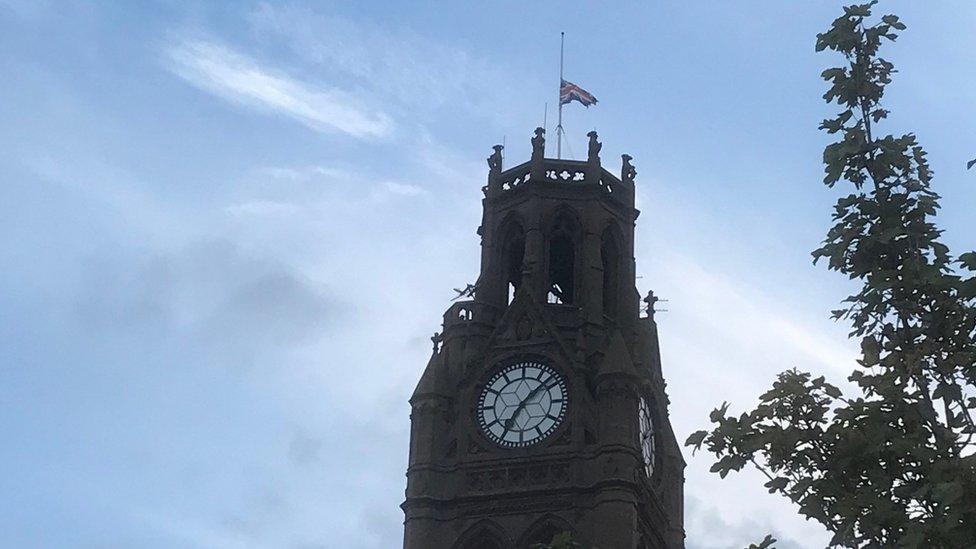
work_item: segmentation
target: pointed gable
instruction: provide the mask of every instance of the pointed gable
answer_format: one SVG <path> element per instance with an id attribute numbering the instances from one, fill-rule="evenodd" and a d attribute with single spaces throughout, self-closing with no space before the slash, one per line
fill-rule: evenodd
<path id="1" fill-rule="evenodd" d="M 611 334 L 608 345 L 597 375 L 600 376 L 623 375 L 628 376 L 636 376 L 637 374 L 630 352 L 621 332 L 619 329 L 614 329 Z"/>
<path id="2" fill-rule="evenodd" d="M 410 399 L 411 403 L 423 398 L 442 396 L 448 396 L 443 387 L 442 376 L 440 370 L 442 366 L 441 354 L 437 353 L 432 355 Z"/>
<path id="3" fill-rule="evenodd" d="M 507 308 L 488 341 L 488 347 L 501 347 L 509 345 L 542 344 L 553 342 L 567 361 L 571 361 L 573 355 L 546 311 L 533 297 L 531 292 L 523 286 L 518 289 L 511 304 Z"/>

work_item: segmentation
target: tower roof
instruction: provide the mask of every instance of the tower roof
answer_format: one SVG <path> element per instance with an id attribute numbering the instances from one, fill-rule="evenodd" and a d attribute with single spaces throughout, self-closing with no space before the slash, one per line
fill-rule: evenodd
<path id="1" fill-rule="evenodd" d="M 440 370 L 442 366 L 442 360 L 440 360 L 441 353 L 434 353 L 431 357 L 410 399 L 411 403 L 422 398 L 444 396 L 448 396 L 443 386 L 442 375 L 440 375 Z"/>

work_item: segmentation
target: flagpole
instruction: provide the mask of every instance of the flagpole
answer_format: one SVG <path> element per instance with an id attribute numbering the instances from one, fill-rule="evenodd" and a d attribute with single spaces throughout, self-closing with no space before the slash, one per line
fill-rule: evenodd
<path id="1" fill-rule="evenodd" d="M 546 133 L 548 130 L 547 120 L 548 114 L 548 102 L 545 102 L 544 107 L 544 111 L 543 128 Z M 545 152 L 545 150 L 543 155 L 544 157 Z"/>
<path id="2" fill-rule="evenodd" d="M 561 93 L 563 78 L 564 39 L 564 32 L 561 32 L 560 57 L 560 75 L 559 92 L 557 93 L 558 107 L 557 140 L 557 159 L 561 159 L 561 143 L 563 131 L 561 122 L 562 120 L 562 108 Z"/>

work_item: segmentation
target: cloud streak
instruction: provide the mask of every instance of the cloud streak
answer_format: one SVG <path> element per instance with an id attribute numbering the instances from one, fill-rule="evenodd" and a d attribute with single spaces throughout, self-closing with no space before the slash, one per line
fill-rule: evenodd
<path id="1" fill-rule="evenodd" d="M 323 132 L 341 132 L 357 138 L 377 138 L 389 135 L 395 127 L 392 119 L 383 112 L 368 109 L 341 90 L 314 85 L 288 76 L 262 66 L 252 59 L 225 46 L 211 42 L 196 40 L 185 40 L 165 50 L 168 66 L 171 71 L 191 84 L 218 97 L 233 103 L 291 118 L 316 131 Z"/>

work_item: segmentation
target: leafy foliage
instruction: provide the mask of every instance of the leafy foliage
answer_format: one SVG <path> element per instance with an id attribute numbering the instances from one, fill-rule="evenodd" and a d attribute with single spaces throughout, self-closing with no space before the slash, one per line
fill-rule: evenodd
<path id="1" fill-rule="evenodd" d="M 752 411 L 732 417 L 726 403 L 711 413 L 712 430 L 693 433 L 685 443 L 697 450 L 704 446 L 717 458 L 711 470 L 723 477 L 751 463 L 767 476 L 769 492 L 782 494 L 798 505 L 799 513 L 826 526 L 834 535 L 829 545 L 848 547 L 968 547 L 976 540 L 976 294 L 976 253 L 970 252 L 953 259 L 933 220 L 939 208 L 939 197 L 931 188 L 933 173 L 926 160 L 926 154 L 913 134 L 875 136 L 874 127 L 890 115 L 880 104 L 895 69 L 892 64 L 878 55 L 880 47 L 907 27 L 894 14 L 869 22 L 875 2 L 847 7 L 826 32 L 817 35 L 816 50 L 842 53 L 847 63 L 821 73 L 829 87 L 823 98 L 842 107 L 836 116 L 823 121 L 819 128 L 838 138 L 824 149 L 825 183 L 830 189 L 844 182 L 852 189 L 835 204 L 832 225 L 822 246 L 813 252 L 814 264 L 823 259 L 831 269 L 861 282 L 861 291 L 846 298 L 832 317 L 851 322 L 850 336 L 861 341 L 861 357 L 849 379 L 861 394 L 847 398 L 825 379 L 791 369 L 781 374 Z M 775 541 L 768 537 L 759 547 L 771 547 Z"/>
<path id="2" fill-rule="evenodd" d="M 764 539 L 758 544 L 750 544 L 747 549 L 767 549 L 772 548 L 777 540 L 770 535 L 766 535 Z"/>
<path id="3" fill-rule="evenodd" d="M 556 535 L 552 539 L 548 544 L 535 544 L 531 549 L 577 549 L 581 547 L 579 543 L 575 542 L 571 533 L 567 531 Z"/>

